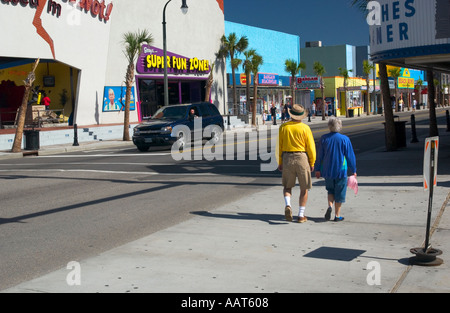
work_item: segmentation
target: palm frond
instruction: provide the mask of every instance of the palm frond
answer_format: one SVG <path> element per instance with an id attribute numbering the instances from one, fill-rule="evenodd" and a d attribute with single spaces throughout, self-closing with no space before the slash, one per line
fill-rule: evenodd
<path id="1" fill-rule="evenodd" d="M 371 1 L 369 0 L 350 0 L 350 5 L 355 7 L 359 9 L 362 12 L 366 12 L 367 10 L 367 4 Z"/>
<path id="2" fill-rule="evenodd" d="M 148 44 L 152 44 L 153 38 L 151 34 L 146 30 L 139 30 L 135 33 L 131 32 L 127 32 L 123 34 L 123 44 L 125 44 L 124 53 L 129 63 L 134 63 L 137 57 L 141 50 L 141 48 L 144 43 Z"/>

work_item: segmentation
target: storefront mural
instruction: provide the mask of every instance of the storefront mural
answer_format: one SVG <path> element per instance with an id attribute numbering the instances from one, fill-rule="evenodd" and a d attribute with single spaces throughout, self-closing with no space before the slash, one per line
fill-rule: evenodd
<path id="1" fill-rule="evenodd" d="M 41 18 L 45 9 L 46 13 L 59 18 L 62 13 L 62 5 L 55 1 L 51 0 L 0 0 L 0 4 L 11 5 L 20 8 L 24 8 L 27 6 L 36 10 L 32 23 L 36 30 L 37 34 L 43 38 L 49 45 L 54 59 L 56 59 L 54 44 L 53 40 L 44 27 Z M 97 0 L 67 0 L 63 2 L 68 2 L 67 6 L 74 6 L 78 5 L 79 10 L 84 10 L 86 14 L 90 11 L 90 15 L 95 18 L 97 17 L 106 23 L 110 18 L 113 7 L 113 3 L 106 4 L 105 0 L 101 2 Z"/>
<path id="2" fill-rule="evenodd" d="M 125 105 L 126 87 L 106 86 L 104 90 L 103 109 L 102 111 L 105 112 L 122 111 L 125 109 Z M 130 107 L 130 111 L 135 111 L 135 96 L 134 87 L 132 87 L 131 94 Z"/>

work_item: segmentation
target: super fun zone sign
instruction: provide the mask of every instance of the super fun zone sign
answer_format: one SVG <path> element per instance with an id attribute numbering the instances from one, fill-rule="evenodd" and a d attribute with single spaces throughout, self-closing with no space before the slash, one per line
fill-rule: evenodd
<path id="1" fill-rule="evenodd" d="M 173 74 L 209 74 L 210 70 L 210 64 L 208 60 L 196 58 L 189 58 L 169 52 L 167 52 L 167 72 Z M 152 46 L 144 45 L 138 60 L 136 68 L 137 72 L 141 74 L 149 74 L 154 73 L 159 74 L 164 71 L 164 52 L 160 49 Z"/>

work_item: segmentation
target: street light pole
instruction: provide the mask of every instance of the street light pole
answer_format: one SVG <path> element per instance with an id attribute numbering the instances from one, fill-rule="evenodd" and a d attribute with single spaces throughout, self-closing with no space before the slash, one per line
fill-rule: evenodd
<path id="1" fill-rule="evenodd" d="M 168 97 L 168 84 L 167 63 L 167 52 L 166 31 L 166 19 L 165 14 L 167 5 L 173 0 L 169 0 L 165 5 L 163 11 L 163 23 L 162 21 L 163 27 L 163 44 L 164 72 L 164 106 L 168 106 L 169 102 Z"/>
<path id="2" fill-rule="evenodd" d="M 163 27 L 163 50 L 164 56 L 163 54 L 164 60 L 163 66 L 164 68 L 164 106 L 168 106 L 169 104 L 168 84 L 167 63 L 167 50 L 166 29 L 166 9 L 167 5 L 173 0 L 169 0 L 165 5 L 163 11 L 163 23 L 162 21 Z M 186 14 L 188 10 L 188 7 L 186 3 L 186 0 L 182 0 L 182 3 L 181 10 L 183 14 Z"/>

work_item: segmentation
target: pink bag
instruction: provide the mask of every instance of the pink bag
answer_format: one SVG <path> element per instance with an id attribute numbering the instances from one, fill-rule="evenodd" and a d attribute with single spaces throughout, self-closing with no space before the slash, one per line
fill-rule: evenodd
<path id="1" fill-rule="evenodd" d="M 355 196 L 358 192 L 358 183 L 355 175 L 352 175 L 348 177 L 347 184 L 348 187 L 354 190 L 355 194 Z"/>

